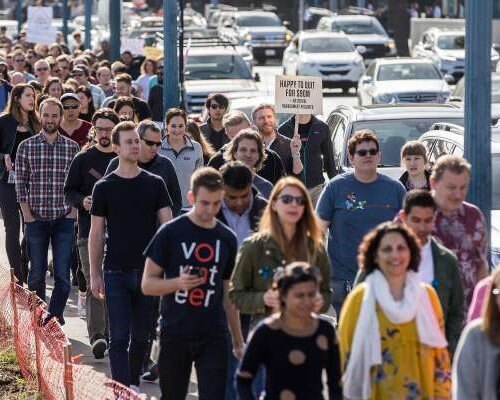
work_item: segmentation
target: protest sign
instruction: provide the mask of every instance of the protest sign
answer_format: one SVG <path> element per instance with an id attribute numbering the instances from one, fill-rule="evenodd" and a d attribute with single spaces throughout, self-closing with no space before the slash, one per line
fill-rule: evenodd
<path id="1" fill-rule="evenodd" d="M 50 44 L 55 42 L 56 38 L 56 30 L 52 25 L 53 7 L 40 7 L 28 6 L 27 33 L 26 41 L 30 43 L 39 43 Z"/>
<path id="2" fill-rule="evenodd" d="M 139 38 L 122 38 L 121 41 L 121 45 L 120 52 L 122 53 L 125 51 L 129 51 L 134 55 L 143 55 L 144 40 Z"/>
<path id="3" fill-rule="evenodd" d="M 320 77 L 298 76 L 277 76 L 275 88 L 275 105 L 277 113 L 300 114 L 308 114 L 319 115 L 323 114 L 322 107 L 323 100 L 322 95 L 322 80 Z"/>

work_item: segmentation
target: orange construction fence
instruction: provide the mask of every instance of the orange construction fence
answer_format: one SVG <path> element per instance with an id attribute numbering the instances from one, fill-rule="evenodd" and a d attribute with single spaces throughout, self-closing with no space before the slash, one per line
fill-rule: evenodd
<path id="1" fill-rule="evenodd" d="M 128 388 L 112 380 L 102 373 L 95 371 L 90 366 L 78 364 L 71 354 L 71 344 L 58 323 L 53 319 L 43 327 L 41 322 L 46 312 L 46 304 L 38 298 L 34 292 L 30 292 L 16 283 L 12 271 L 0 265 L 0 346 L 10 346 L 14 348 L 22 375 L 26 380 L 36 385 L 44 399 L 52 400 L 80 400 L 87 399 L 140 400 L 139 396 Z"/>

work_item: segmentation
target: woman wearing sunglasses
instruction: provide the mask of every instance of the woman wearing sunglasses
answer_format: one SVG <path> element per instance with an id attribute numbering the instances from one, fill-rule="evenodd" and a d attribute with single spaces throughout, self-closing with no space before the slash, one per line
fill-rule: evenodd
<path id="1" fill-rule="evenodd" d="M 460 400 L 500 399 L 500 268 L 497 268 L 492 274 L 484 302 L 482 317 L 471 322 L 463 332 L 456 351 L 453 366 L 452 383 L 453 399 Z"/>
<path id="2" fill-rule="evenodd" d="M 340 386 L 340 365 L 339 352 L 334 327 L 326 320 L 315 314 L 317 296 L 319 294 L 321 278 L 317 269 L 304 262 L 296 262 L 279 269 L 275 285 L 279 298 L 279 313 L 265 319 L 257 326 L 246 348 L 236 379 L 239 399 L 248 400 L 256 398 L 252 392 L 252 383 L 260 367 L 264 366 L 266 371 L 265 386 L 265 399 L 323 399 L 322 375 L 324 370 L 327 374 L 328 398 L 334 400 L 343 398 Z"/>
<path id="3" fill-rule="evenodd" d="M 263 317 L 279 310 L 280 302 L 278 291 L 272 287 L 274 275 L 278 268 L 282 267 L 291 262 L 298 261 L 307 262 L 319 268 L 321 277 L 320 284 L 320 294 L 316 299 L 314 312 L 326 311 L 330 304 L 331 293 L 329 285 L 330 270 L 328 258 L 323 242 L 323 236 L 313 209 L 311 199 L 303 183 L 294 177 L 286 177 L 279 180 L 271 193 L 268 204 L 260 221 L 259 231 L 244 241 L 239 250 L 231 280 L 230 297 L 242 314 L 252 315 L 252 325 Z"/>

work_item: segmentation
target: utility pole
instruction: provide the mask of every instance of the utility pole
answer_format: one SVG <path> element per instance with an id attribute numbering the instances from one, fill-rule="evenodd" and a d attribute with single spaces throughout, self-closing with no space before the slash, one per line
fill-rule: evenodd
<path id="1" fill-rule="evenodd" d="M 69 13 L 69 9 L 68 0 L 62 0 L 62 32 L 65 43 L 68 43 L 68 27 Z"/>
<path id="2" fill-rule="evenodd" d="M 18 35 L 19 35 L 22 29 L 23 17 L 22 19 L 23 2 L 22 0 L 18 0 L 17 4 L 16 13 L 17 20 L 18 26 Z"/>
<path id="3" fill-rule="evenodd" d="M 163 109 L 165 113 L 168 108 L 179 106 L 179 78 L 178 37 L 178 32 L 177 15 L 178 5 L 176 0 L 163 0 L 163 16 L 164 20 L 163 33 L 164 78 L 163 87 Z"/>
<path id="4" fill-rule="evenodd" d="M 479 1 L 466 1 L 465 7 L 466 22 L 465 93 L 465 136 L 464 141 L 465 157 L 471 164 L 471 180 L 468 195 L 468 200 L 477 206 L 483 212 L 486 222 L 489 236 L 491 230 L 492 183 L 491 166 L 491 49 L 492 27 L 492 0 L 483 0 Z"/>
<path id="5" fill-rule="evenodd" d="M 122 0 L 109 0 L 109 15 L 110 37 L 110 57 L 112 62 L 118 60 L 120 57 L 121 39 L 120 41 L 121 16 Z"/>
<path id="6" fill-rule="evenodd" d="M 84 45 L 86 49 L 90 49 L 91 47 L 91 30 L 92 22 L 91 24 L 92 10 L 92 0 L 85 0 L 85 32 Z"/>

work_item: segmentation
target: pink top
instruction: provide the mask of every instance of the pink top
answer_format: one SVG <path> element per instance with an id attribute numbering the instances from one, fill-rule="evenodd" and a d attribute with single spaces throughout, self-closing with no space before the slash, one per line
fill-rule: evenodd
<path id="1" fill-rule="evenodd" d="M 484 301 L 492 280 L 491 275 L 479 281 L 474 289 L 472 301 L 468 311 L 467 319 L 467 323 L 473 320 L 481 317 L 482 310 Z"/>

